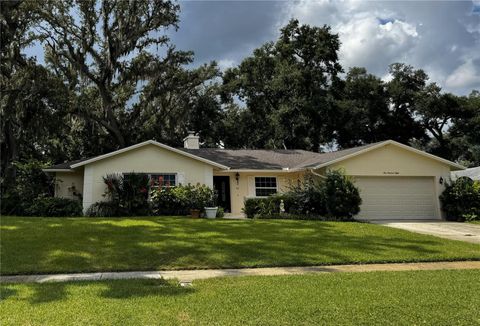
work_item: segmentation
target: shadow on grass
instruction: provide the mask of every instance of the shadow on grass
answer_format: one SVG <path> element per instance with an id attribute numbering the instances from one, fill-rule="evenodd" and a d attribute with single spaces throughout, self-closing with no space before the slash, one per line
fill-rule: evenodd
<path id="1" fill-rule="evenodd" d="M 25 300 L 32 304 L 42 304 L 66 300 L 71 296 L 75 296 L 84 291 L 79 288 L 94 287 L 98 298 L 103 299 L 121 299 L 138 298 L 152 296 L 174 296 L 185 295 L 193 293 L 195 289 L 191 287 L 183 287 L 174 281 L 168 281 L 161 279 L 155 280 L 134 280 L 124 281 L 120 280 L 96 282 L 89 282 L 81 281 L 77 282 L 55 283 L 30 283 L 21 285 L 27 289 L 20 299 Z M 2 300 L 16 299 L 18 291 L 10 285 L 1 285 Z"/>
<path id="2" fill-rule="evenodd" d="M 1 254 L 3 274 L 108 271 L 215 268 L 229 268 L 273 266 L 316 265 L 373 262 L 449 260 L 457 258 L 480 257 L 479 246 L 453 242 L 380 226 L 360 223 L 278 220 L 197 220 L 186 218 L 171 218 L 159 217 L 137 218 L 17 218 L 2 218 L 2 243 Z M 473 247 L 478 251 L 475 257 Z"/>
<path id="3" fill-rule="evenodd" d="M 10 286 L 0 286 L 0 302 L 6 300 L 11 297 L 14 297 L 17 293 L 18 291 Z"/>

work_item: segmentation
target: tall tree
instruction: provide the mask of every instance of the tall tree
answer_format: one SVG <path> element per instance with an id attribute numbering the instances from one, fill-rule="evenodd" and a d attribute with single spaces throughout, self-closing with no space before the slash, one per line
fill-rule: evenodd
<path id="1" fill-rule="evenodd" d="M 480 166 L 480 91 L 475 90 L 470 93 L 470 95 L 462 98 L 461 103 L 463 110 L 461 116 L 454 118 L 451 128 L 449 130 L 449 134 L 452 144 L 452 156 L 467 166 Z"/>
<path id="2" fill-rule="evenodd" d="M 202 139 L 207 140 L 209 145 L 217 144 L 218 138 L 216 128 L 219 123 L 218 119 L 221 114 L 221 109 L 217 97 L 217 86 L 211 80 L 220 75 L 215 63 L 204 65 L 194 69 L 186 69 L 179 64 L 171 63 L 169 68 L 163 74 L 150 79 L 142 91 L 139 102 L 133 106 L 129 119 L 134 142 L 142 141 L 146 139 L 155 139 L 174 146 L 180 145 L 182 139 L 186 134 L 187 130 L 193 130 L 200 133 Z"/>
<path id="3" fill-rule="evenodd" d="M 417 107 L 418 94 L 425 89 L 428 78 L 427 74 L 421 69 L 416 70 L 412 66 L 399 63 L 395 63 L 390 66 L 390 72 L 392 79 L 387 84 L 387 90 L 389 98 L 390 108 L 390 118 L 388 124 L 391 138 L 397 141 L 407 144 L 413 140 L 423 140 L 427 138 L 424 128 L 420 122 L 415 119 L 415 115 L 418 108 Z"/>
<path id="4" fill-rule="evenodd" d="M 388 123 L 390 120 L 389 99 L 384 82 L 378 77 L 368 73 L 365 68 L 354 67 L 350 69 L 346 76 L 341 97 L 338 103 L 338 109 L 335 121 L 336 129 L 336 141 L 341 148 L 346 148 L 375 142 L 391 138 Z"/>
<path id="5" fill-rule="evenodd" d="M 185 64 L 191 62 L 191 53 L 176 51 L 166 35 L 166 29 L 178 27 L 178 5 L 170 1 L 153 0 L 155 1 L 141 0 L 134 1 L 122 0 L 115 1 L 109 0 L 72 0 L 60 1 L 50 0 L 43 3 L 38 3 L 38 9 L 42 22 L 38 26 L 46 45 L 46 50 L 51 57 L 51 63 L 60 65 L 59 68 L 75 70 L 82 81 L 82 87 L 93 87 L 92 93 L 99 98 L 83 109 L 84 116 L 94 121 L 107 131 L 116 147 L 124 147 L 128 142 L 124 126 L 128 125 L 128 108 L 134 103 L 146 80 L 164 74 L 172 62 Z"/>
<path id="6" fill-rule="evenodd" d="M 0 102 L 1 133 L 0 137 L 1 149 L 1 172 L 6 185 L 15 181 L 16 171 L 15 161 L 23 161 L 31 159 L 39 159 L 43 161 L 64 155 L 60 139 L 61 135 L 66 133 L 65 123 L 66 115 L 64 107 L 68 106 L 69 95 L 61 80 L 57 78 L 44 67 L 37 64 L 34 58 L 27 57 L 23 52 L 24 48 L 32 44 L 36 37 L 29 31 L 38 18 L 30 3 L 26 1 L 1 1 L 0 6 L 1 35 L 0 86 L 1 97 Z"/>
<path id="7" fill-rule="evenodd" d="M 263 127 L 245 136 L 245 145 L 252 147 L 299 148 L 318 150 L 320 143 L 331 140 L 333 133 L 330 122 L 333 116 L 334 106 L 335 87 L 339 80 L 338 75 L 342 70 L 338 62 L 339 39 L 337 35 L 333 34 L 328 26 L 318 27 L 302 25 L 296 20 L 292 20 L 282 29 L 279 39 L 274 43 L 268 43 L 255 50 L 252 56 L 247 58 L 237 67 L 226 71 L 224 75 L 224 94 L 231 99 L 237 96 L 244 102 L 249 113 L 244 117 L 249 117 L 249 123 L 261 123 Z"/>
<path id="8" fill-rule="evenodd" d="M 452 152 L 448 131 L 452 123 L 453 119 L 464 117 L 466 113 L 459 98 L 449 93 L 442 93 L 440 88 L 436 83 L 431 83 L 418 93 L 416 97 L 416 108 L 415 115 L 428 134 L 433 138 L 429 140 L 426 149 L 433 154 L 449 159 L 455 159 Z"/>

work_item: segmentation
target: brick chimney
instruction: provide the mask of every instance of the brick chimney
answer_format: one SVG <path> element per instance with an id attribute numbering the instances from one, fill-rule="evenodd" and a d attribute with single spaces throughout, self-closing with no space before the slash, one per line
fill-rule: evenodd
<path id="1" fill-rule="evenodd" d="M 188 131 L 188 136 L 183 139 L 184 143 L 184 148 L 189 149 L 199 149 L 199 136 L 194 134 L 196 133 L 193 131 Z"/>

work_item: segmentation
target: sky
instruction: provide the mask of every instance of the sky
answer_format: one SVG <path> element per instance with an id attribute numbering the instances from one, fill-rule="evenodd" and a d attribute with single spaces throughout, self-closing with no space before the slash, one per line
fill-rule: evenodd
<path id="1" fill-rule="evenodd" d="M 472 89 L 480 89 L 480 1 L 420 1 L 387 1 L 381 2 L 344 0 L 346 1 L 309 0 L 311 1 L 181 1 L 180 26 L 179 30 L 171 35 L 172 42 L 181 50 L 193 50 L 195 54 L 195 65 L 216 60 L 222 69 L 237 65 L 256 48 L 267 42 L 277 40 L 279 33 L 279 29 L 291 19 L 296 18 L 302 23 L 319 26 L 327 24 L 339 35 L 341 43 L 340 62 L 346 71 L 353 66 L 366 67 L 368 71 L 388 80 L 388 65 L 395 62 L 403 62 L 425 70 L 432 81 L 438 83 L 444 90 L 462 95 L 468 94 Z"/>
<path id="2" fill-rule="evenodd" d="M 369 72 L 388 80 L 388 65 L 395 62 L 406 63 L 425 70 L 430 77 L 430 81 L 437 83 L 446 91 L 465 96 L 473 89 L 480 90 L 480 0 L 468 1 L 385 1 L 381 2 L 345 0 L 275 1 L 200 1 L 179 1 L 181 9 L 179 31 L 169 33 L 172 41 L 178 49 L 195 51 L 194 66 L 216 60 L 222 70 L 237 65 L 256 48 L 269 41 L 274 41 L 278 38 L 280 28 L 294 17 L 302 23 L 318 26 L 330 25 L 335 33 L 339 34 L 341 45 L 339 56 L 345 71 L 350 67 L 357 66 L 365 67 Z M 41 47 L 37 46 L 26 51 L 31 55 L 35 55 L 42 61 Z"/>

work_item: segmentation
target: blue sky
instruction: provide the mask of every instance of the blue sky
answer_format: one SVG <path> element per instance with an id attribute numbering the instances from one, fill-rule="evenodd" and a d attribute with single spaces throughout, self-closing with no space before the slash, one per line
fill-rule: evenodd
<path id="1" fill-rule="evenodd" d="M 385 79 L 389 78 L 387 71 L 388 64 L 395 62 L 404 62 L 425 70 L 431 78 L 446 90 L 459 94 L 467 94 L 473 89 L 480 89 L 480 1 L 462 1 L 440 2 L 428 1 L 418 2 L 408 1 L 400 2 L 394 1 L 380 2 L 347 0 L 343 1 L 317 0 L 319 1 L 181 1 L 180 27 L 178 31 L 171 34 L 172 41 L 179 49 L 195 51 L 195 66 L 215 59 L 222 69 L 238 64 L 243 58 L 251 54 L 253 49 L 278 37 L 279 29 L 292 18 L 297 18 L 303 23 L 320 26 L 324 24 L 331 25 L 334 32 L 339 33 L 341 42 L 340 59 L 345 70 L 352 66 L 362 66 Z M 28 50 L 29 54 L 41 56 L 39 47 Z"/>

